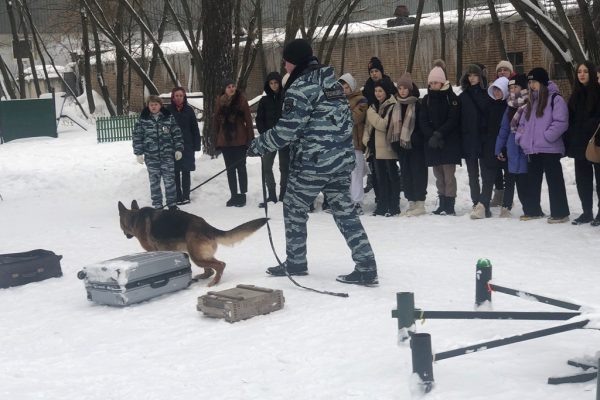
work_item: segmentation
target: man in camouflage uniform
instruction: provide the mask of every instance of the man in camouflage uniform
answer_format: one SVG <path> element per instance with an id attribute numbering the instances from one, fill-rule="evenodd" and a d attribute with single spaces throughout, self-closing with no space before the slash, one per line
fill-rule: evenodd
<path id="1" fill-rule="evenodd" d="M 337 81 L 333 67 L 320 65 L 313 55 L 310 45 L 305 39 L 296 39 L 286 46 L 283 53 L 286 69 L 290 76 L 285 86 L 282 116 L 274 127 L 254 139 L 248 151 L 248 155 L 255 156 L 275 151 L 290 144 L 290 167 L 286 193 L 283 201 L 287 259 L 283 266 L 268 268 L 267 273 L 276 276 L 286 276 L 286 271 L 291 275 L 307 275 L 306 241 L 307 237 L 306 225 L 309 208 L 319 193 L 323 192 L 329 203 L 336 223 L 352 252 L 355 268 L 351 274 L 338 276 L 337 280 L 344 283 L 367 285 L 376 285 L 378 281 L 375 258 L 367 236 L 350 199 L 350 181 L 355 162 L 352 141 L 352 117 L 348 102 L 341 86 Z"/>
<path id="2" fill-rule="evenodd" d="M 160 182 L 162 177 L 164 182 L 167 206 L 171 209 L 177 209 L 176 202 L 175 169 L 175 160 L 181 159 L 183 148 L 183 140 L 181 131 L 173 115 L 162 104 L 160 97 L 152 95 L 148 97 L 147 106 L 142 112 L 136 124 L 132 135 L 134 152 L 140 164 L 146 163 L 149 176 L 152 203 L 153 207 L 158 209 L 163 207 Z"/>

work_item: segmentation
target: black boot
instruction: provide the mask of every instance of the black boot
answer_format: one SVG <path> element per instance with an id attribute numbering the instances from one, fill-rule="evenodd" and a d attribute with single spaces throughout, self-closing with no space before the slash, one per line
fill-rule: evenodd
<path id="1" fill-rule="evenodd" d="M 445 208 L 444 210 L 446 215 L 456 215 L 454 207 L 455 205 L 455 198 L 453 197 L 446 197 L 445 204 Z"/>
<path id="2" fill-rule="evenodd" d="M 232 194 L 230 198 L 226 203 L 226 207 L 230 207 L 234 206 L 237 200 L 237 198 L 238 194 Z"/>
<path id="3" fill-rule="evenodd" d="M 242 194 L 237 194 L 234 198 L 234 202 L 233 206 L 238 207 L 244 207 L 246 204 L 246 194 L 244 193 Z"/>
<path id="4" fill-rule="evenodd" d="M 270 275 L 279 277 L 282 276 L 286 276 L 286 269 L 290 276 L 303 276 L 308 275 L 308 271 L 306 266 L 301 266 L 289 265 L 285 261 L 283 264 L 272 267 L 267 268 L 266 273 Z"/>
<path id="5" fill-rule="evenodd" d="M 433 210 L 433 214 L 437 215 L 441 215 L 445 210 L 446 205 L 446 201 L 447 197 L 445 196 L 439 195 L 439 204 L 438 208 L 434 211 Z"/>
<path id="6" fill-rule="evenodd" d="M 593 215 L 592 210 L 585 210 L 582 214 L 571 222 L 573 225 L 577 225 L 589 223 L 593 221 Z"/>
<path id="7" fill-rule="evenodd" d="M 335 279 L 339 282 L 367 286 L 371 286 L 378 285 L 377 271 L 369 271 L 363 272 L 355 270 L 353 272 L 347 275 L 340 275 Z"/>
<path id="8" fill-rule="evenodd" d="M 278 200 L 276 194 L 275 196 L 274 192 L 269 192 L 269 194 L 266 200 L 266 202 L 270 202 L 277 203 Z M 266 204 L 265 202 L 261 202 L 258 206 L 260 208 L 265 208 Z"/>

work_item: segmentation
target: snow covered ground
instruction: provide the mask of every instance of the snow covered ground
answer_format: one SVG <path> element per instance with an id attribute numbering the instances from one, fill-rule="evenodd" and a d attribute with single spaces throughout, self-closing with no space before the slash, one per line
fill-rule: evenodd
<path id="1" fill-rule="evenodd" d="M 309 276 L 296 278 L 300 283 L 316 288 L 350 293 L 348 298 L 327 297 L 294 287 L 286 278 L 267 277 L 263 270 L 275 264 L 265 227 L 234 248 L 221 247 L 216 256 L 228 263 L 223 279 L 214 291 L 245 283 L 283 290 L 287 302 L 283 310 L 234 324 L 202 316 L 196 309 L 197 298 L 209 290 L 202 281 L 180 292 L 126 308 L 113 308 L 90 303 L 76 273 L 85 265 L 142 250 L 136 240 L 127 240 L 119 228 L 117 201 L 150 205 L 148 180 L 145 167 L 136 163 L 129 142 L 96 144 L 95 132 L 61 127 L 58 139 L 42 138 L 16 140 L 0 146 L 0 253 L 10 253 L 42 248 L 61 254 L 64 277 L 0 291 L 0 399 L 122 400 L 187 399 L 378 399 L 595 400 L 596 382 L 548 386 L 547 377 L 573 374 L 580 371 L 566 364 L 569 358 L 600 355 L 600 331 L 583 329 L 441 361 L 434 364 L 435 389 L 423 398 L 415 388 L 409 344 L 397 344 L 397 321 L 391 317 L 397 291 L 415 292 L 416 306 L 430 310 L 473 310 L 475 262 L 484 256 L 494 263 L 494 283 L 586 305 L 586 312 L 600 313 L 599 266 L 600 227 L 547 224 L 545 220 L 519 222 L 520 205 L 516 204 L 512 220 L 494 218 L 475 222 L 469 219 L 470 202 L 465 168 L 459 168 L 458 217 L 383 218 L 366 215 L 361 218 L 373 245 L 379 267 L 380 287 L 368 288 L 336 283 L 335 276 L 354 269 L 349 252 L 330 215 L 319 211 L 309 219 Z M 229 195 L 224 174 L 192 193 L 192 204 L 182 207 L 224 230 L 265 214 L 256 206 L 261 199 L 259 158 L 250 159 L 248 205 L 243 208 L 225 208 Z M 435 353 L 480 342 L 553 326 L 562 322 L 454 320 L 429 320 L 416 326 L 418 331 L 431 333 Z M 501 294 L 493 294 L 493 309 L 515 311 L 564 311 L 557 308 Z M 224 168 L 223 158 L 213 159 L 199 155 L 192 183 L 193 187 Z M 285 256 L 281 203 L 269 208 L 275 244 L 280 258 Z M 581 213 L 571 162 L 563 160 L 572 218 Z M 427 209 L 435 207 L 435 186 L 431 173 Z M 368 194 L 366 209 L 372 209 L 372 193 Z M 544 190 L 544 211 L 550 210 Z"/>

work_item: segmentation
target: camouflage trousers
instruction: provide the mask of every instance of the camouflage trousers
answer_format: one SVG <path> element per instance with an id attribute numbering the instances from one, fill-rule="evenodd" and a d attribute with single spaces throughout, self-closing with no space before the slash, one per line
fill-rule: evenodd
<path id="1" fill-rule="evenodd" d="M 351 251 L 356 269 L 361 272 L 376 271 L 376 264 L 374 254 L 365 231 L 350 198 L 350 188 L 351 176 L 350 172 L 321 175 L 304 173 L 300 171 L 290 171 L 284 201 L 284 216 L 286 240 L 287 265 L 300 268 L 307 267 L 306 249 L 307 231 L 306 226 L 309 208 L 319 193 L 323 192 L 330 206 L 336 224 Z"/>
<path id="2" fill-rule="evenodd" d="M 155 208 L 159 208 L 163 206 L 163 199 L 161 187 L 161 177 L 165 186 L 166 204 L 168 206 L 176 205 L 176 193 L 175 176 L 174 161 L 170 161 L 146 160 L 146 164 L 149 176 L 152 205 Z"/>

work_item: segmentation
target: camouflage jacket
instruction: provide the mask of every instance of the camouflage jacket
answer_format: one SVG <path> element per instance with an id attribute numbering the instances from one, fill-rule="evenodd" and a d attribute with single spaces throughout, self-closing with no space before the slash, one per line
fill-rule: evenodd
<path id="1" fill-rule="evenodd" d="M 134 155 L 144 155 L 146 159 L 160 160 L 169 157 L 173 158 L 175 151 L 183 151 L 184 145 L 181 131 L 173 115 L 166 108 L 162 107 L 157 120 L 153 118 L 147 106 L 142 112 L 138 121 L 137 121 L 132 134 Z"/>
<path id="2" fill-rule="evenodd" d="M 300 74 L 287 90 L 284 97 L 282 115 L 276 125 L 253 140 L 250 150 L 256 153 L 265 154 L 290 145 L 290 169 L 322 174 L 350 171 L 354 168 L 355 160 L 352 138 L 353 121 L 348 101 L 341 86 L 337 81 L 333 67 L 313 64 Z"/>

